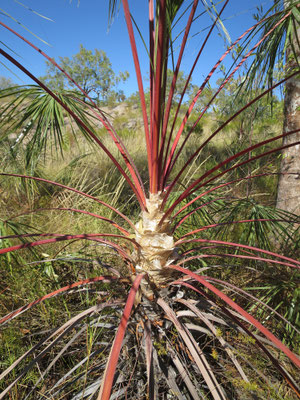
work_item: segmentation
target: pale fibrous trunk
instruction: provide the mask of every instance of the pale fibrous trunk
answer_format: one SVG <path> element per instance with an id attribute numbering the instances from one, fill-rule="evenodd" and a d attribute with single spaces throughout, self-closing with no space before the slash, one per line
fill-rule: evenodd
<path id="1" fill-rule="evenodd" d="M 155 194 L 150 194 L 149 199 L 146 200 L 147 210 L 142 212 L 141 218 L 136 225 L 135 240 L 140 246 L 135 258 L 135 268 L 137 273 L 147 273 L 148 281 L 144 278 L 141 288 L 142 293 L 152 299 L 154 288 L 158 290 L 166 286 L 171 280 L 175 272 L 166 267 L 176 260 L 177 256 L 177 252 L 174 244 L 174 240 L 172 232 L 170 219 L 166 218 L 160 223 L 164 213 L 161 209 L 162 197 L 160 193 Z"/>
<path id="2" fill-rule="evenodd" d="M 278 186 L 277 201 L 277 207 L 298 215 L 300 215 L 300 145 L 298 144 L 284 150 L 282 154 L 281 169 L 282 176 L 280 175 Z M 285 113 L 284 132 L 287 132 L 300 129 L 300 81 L 299 74 L 288 81 L 286 85 L 285 102 Z M 283 144 L 287 145 L 294 142 L 300 141 L 300 131 L 284 138 Z"/>
<path id="3" fill-rule="evenodd" d="M 282 151 L 282 159 L 280 171 L 281 173 L 278 184 L 277 201 L 276 207 L 300 215 L 300 145 L 298 144 Z M 296 75 L 288 80 L 285 87 L 284 112 L 285 117 L 283 131 L 286 132 L 295 131 L 300 129 L 300 80 L 299 75 Z M 299 46 L 300 32 L 300 27 L 298 26 L 293 39 L 295 55 L 290 46 L 287 48 L 286 57 L 286 66 L 287 74 L 299 68 L 296 58 L 300 59 L 300 50 Z M 300 141 L 300 131 L 284 138 L 283 143 L 285 145 Z M 290 2 L 285 0 L 285 5 L 288 6 Z"/>

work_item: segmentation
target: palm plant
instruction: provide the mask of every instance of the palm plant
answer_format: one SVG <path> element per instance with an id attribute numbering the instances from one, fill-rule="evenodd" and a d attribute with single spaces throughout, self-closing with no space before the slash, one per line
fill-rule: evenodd
<path id="1" fill-rule="evenodd" d="M 149 29 L 150 105 L 147 109 L 134 31 L 133 21 L 127 0 L 122 1 L 138 82 L 144 127 L 149 181 L 148 190 L 124 144 L 105 115 L 87 94 L 82 95 L 89 100 L 86 104 L 76 93 L 56 93 L 43 84 L 12 56 L 0 48 L 0 54 L 34 80 L 40 88 L 14 89 L 20 96 L 8 103 L 2 114 L 2 123 L 7 126 L 22 106 L 25 112 L 18 126 L 26 126 L 27 144 L 32 152 L 38 155 L 52 132 L 59 147 L 63 142 L 64 115 L 68 115 L 87 137 L 105 152 L 131 189 L 141 212 L 140 219 L 136 222 L 112 205 L 88 193 L 41 177 L 3 172 L 2 176 L 16 177 L 55 186 L 87 198 L 115 214 L 114 220 L 98 213 L 70 207 L 56 210 L 87 215 L 107 224 L 109 228 L 106 232 L 71 234 L 48 233 L 13 234 L 0 237 L 1 241 L 30 239 L 26 243 L 10 245 L 0 250 L 3 255 L 48 244 L 84 240 L 101 246 L 119 257 L 118 265 L 123 264 L 123 269 L 105 266 L 111 274 L 92 277 L 62 287 L 4 316 L 0 322 L 4 324 L 35 306 L 53 297 L 87 287 L 87 293 L 94 294 L 89 285 L 111 285 L 108 298 L 73 317 L 42 339 L 1 373 L 0 380 L 12 373 L 12 378 L 0 395 L 0 399 L 12 392 L 15 385 L 35 366 L 42 367 L 40 378 L 29 387 L 22 398 L 70 398 L 77 399 L 96 396 L 100 399 L 129 398 L 145 398 L 214 399 L 266 397 L 266 391 L 261 392 L 256 382 L 265 387 L 271 398 L 276 398 L 281 374 L 291 389 L 291 396 L 300 395 L 291 371 L 300 365 L 299 358 L 271 332 L 273 326 L 263 318 L 260 322 L 243 307 L 251 300 L 264 306 L 272 315 L 298 334 L 297 328 L 269 306 L 267 301 L 255 297 L 215 272 L 222 260 L 221 270 L 231 274 L 233 265 L 223 260 L 238 260 L 234 268 L 258 270 L 265 265 L 290 270 L 299 269 L 300 261 L 253 245 L 221 240 L 208 233 L 225 222 L 208 223 L 184 230 L 191 218 L 222 199 L 218 193 L 236 184 L 270 175 L 262 173 L 231 179 L 230 173 L 240 167 L 300 142 L 277 146 L 265 150 L 264 146 L 296 133 L 290 131 L 251 146 L 218 163 L 183 186 L 182 177 L 192 163 L 213 138 L 237 116 L 299 71 L 293 71 L 290 75 L 259 94 L 221 124 L 193 153 L 180 169 L 175 169 L 195 128 L 220 92 L 262 42 L 267 41 L 277 27 L 288 19 L 294 19 L 299 6 L 297 1 L 275 15 L 279 21 L 254 45 L 251 38 L 272 15 L 267 15 L 234 41 L 213 67 L 195 95 L 178 128 L 176 124 L 186 89 L 199 59 L 228 2 L 222 2 L 220 11 L 203 1 L 203 9 L 213 17 L 213 22 L 192 67 L 179 101 L 174 104 L 173 97 L 184 51 L 200 6 L 198 0 L 189 1 L 149 0 Z M 243 40 L 245 49 L 250 46 L 232 68 L 186 134 L 182 135 L 195 105 L 212 76 L 227 55 Z M 47 375 L 77 340 L 81 344 L 85 334 L 91 342 L 87 356 L 53 384 L 41 385 Z M 102 123 L 116 146 L 123 161 L 119 162 L 90 123 L 91 116 Z M 175 63 L 173 26 L 187 16 L 178 56 Z M 271 372 L 259 371 L 252 357 L 246 356 L 250 345 L 255 348 L 255 356 L 263 357 Z M 253 218 L 226 222 L 237 224 L 270 222 L 274 218 Z M 44 356 L 66 340 L 50 363 L 43 363 Z M 168 66 L 173 61 L 173 75 L 170 91 L 166 92 Z M 3 26 L 31 46 L 35 46 L 1 22 Z M 117 1 L 111 1 L 110 16 L 116 11 Z M 60 69 L 46 54 L 36 48 L 45 57 Z M 122 310 L 120 323 L 117 310 Z M 81 92 L 81 88 L 68 76 Z M 111 342 L 111 330 L 115 336 Z M 259 154 L 254 151 L 264 148 Z"/>

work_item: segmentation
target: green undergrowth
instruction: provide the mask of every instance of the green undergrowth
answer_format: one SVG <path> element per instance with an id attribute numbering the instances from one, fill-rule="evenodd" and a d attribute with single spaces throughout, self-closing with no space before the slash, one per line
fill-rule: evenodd
<path id="1" fill-rule="evenodd" d="M 215 225 L 202 234 L 203 238 L 235 241 L 269 250 L 277 250 L 294 257 L 299 253 L 299 232 L 292 223 L 293 216 L 273 209 L 278 176 L 273 175 L 230 186 L 205 196 L 201 200 L 204 207 L 198 210 L 173 233 L 177 237 L 202 226 Z M 67 245 L 63 242 L 20 251 L 1 257 L 0 303 L 2 316 L 19 307 L 71 283 L 100 275 L 110 275 L 110 267 L 118 270 L 122 278 L 129 276 L 121 260 L 98 242 L 74 241 Z M 123 220 L 112 211 L 98 203 L 62 188 L 55 187 L 48 183 L 40 183 L 20 178 L 2 177 L 0 184 L 0 231 L 2 236 L 28 232 L 70 234 L 107 232 L 119 233 L 114 227 L 96 218 L 69 210 L 55 210 L 53 208 L 80 209 L 111 219 L 123 226 Z M 100 198 L 126 215 L 135 223 L 139 217 L 139 208 L 124 180 L 105 155 L 79 139 L 75 143 L 70 134 L 64 143 L 69 151 L 62 156 L 50 150 L 34 164 L 27 162 L 25 144 L 16 152 L 11 148 L 12 140 L 2 141 L 3 145 L 0 151 L 2 171 L 19 174 L 32 175 L 58 182 Z M 126 286 L 119 280 L 118 285 L 99 283 L 93 288 L 52 298 L 18 317 L 1 331 L 0 370 L 6 368 L 28 348 L 38 342 L 39 338 L 81 310 L 122 294 Z M 256 296 L 283 314 L 288 321 L 299 327 L 299 274 L 288 272 L 284 277 L 279 267 L 262 266 L 258 260 L 243 261 L 233 258 L 222 267 L 222 249 L 211 248 L 205 251 L 211 257 L 195 260 L 190 264 L 192 270 L 200 270 L 210 276 L 248 289 Z M 244 140 L 233 127 L 203 149 L 191 163 L 179 182 L 180 190 L 221 161 L 245 147 Z M 223 372 L 226 385 L 234 385 L 241 398 L 248 398 L 244 393 L 250 393 L 250 398 L 295 399 L 281 384 L 274 376 L 273 389 L 267 384 L 263 387 L 253 379 L 247 384 L 229 369 Z M 95 327 L 89 325 L 82 336 L 80 349 L 71 347 L 68 355 L 59 362 L 54 371 L 55 378 L 75 366 L 84 357 L 90 358 L 99 334 Z M 130 152 L 147 188 L 146 157 L 143 140 L 140 140 L 141 128 L 131 129 L 125 127 L 119 134 Z M 264 172 L 277 173 L 281 156 L 271 155 L 220 178 L 219 183 L 238 179 L 244 176 Z M 217 125 L 214 115 L 210 115 L 196 132 L 192 134 L 177 166 L 170 179 L 177 174 L 202 140 L 206 139 Z M 228 286 L 222 290 L 259 317 L 272 327 L 272 315 L 257 303 L 248 302 L 241 293 L 236 293 Z M 269 380 L 271 373 L 256 354 L 249 354 L 246 336 L 233 335 L 226 339 L 230 342 L 239 341 L 243 350 L 241 356 L 267 374 Z M 11 400 L 22 400 L 22 384 L 29 386 L 41 377 L 35 368 L 11 394 Z M 277 327 L 278 336 L 297 352 L 299 338 L 289 335 L 289 325 L 282 324 Z M 279 128 L 272 120 L 270 129 L 262 131 L 257 126 L 253 132 L 252 144 L 271 137 Z M 76 384 L 80 389 L 88 367 L 92 368 L 95 361 L 92 356 L 90 362 L 78 367 L 76 372 L 80 378 Z M 98 134 L 120 163 L 123 163 L 110 140 L 100 128 Z M 235 220 L 261 218 L 279 220 L 274 222 L 239 224 L 228 224 Z M 222 352 L 212 343 L 206 343 L 211 357 L 217 364 Z M 120 127 L 134 117 L 134 110 L 128 116 L 116 118 L 116 124 Z M 165 346 L 155 342 L 155 346 L 159 355 L 165 358 Z M 253 152 L 252 156 L 276 147 L 279 144 L 272 144 Z M 1 245 L 6 246 L 20 243 L 15 238 L 3 240 Z M 214 173 L 219 173 L 237 162 L 233 161 Z M 113 310 L 107 313 L 107 321 L 116 316 Z M 179 191 L 174 190 L 171 201 L 178 197 Z M 247 152 L 241 160 L 245 160 L 250 156 Z M 193 205 L 187 209 L 186 213 L 193 211 Z M 24 238 L 24 243 L 35 239 Z M 198 195 L 197 191 L 187 201 Z M 38 389 L 43 393 L 43 383 Z M 95 357 L 102 358 L 101 351 Z M 101 314 L 105 321 L 106 313 Z"/>

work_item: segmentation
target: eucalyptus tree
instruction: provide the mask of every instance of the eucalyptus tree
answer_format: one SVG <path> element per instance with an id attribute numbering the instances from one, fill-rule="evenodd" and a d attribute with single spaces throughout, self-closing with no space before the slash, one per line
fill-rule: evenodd
<path id="1" fill-rule="evenodd" d="M 62 70 L 64 70 L 77 84 L 81 86 L 85 93 L 91 96 L 96 96 L 97 101 L 101 101 L 106 102 L 111 93 L 112 93 L 120 82 L 124 82 L 128 79 L 129 75 L 128 71 L 122 72 L 116 75 L 112 68 L 112 65 L 106 53 L 102 50 L 96 49 L 94 51 L 86 49 L 81 43 L 79 52 L 71 57 L 60 57 L 58 62 Z M 70 88 L 76 89 L 76 85 L 75 85 L 67 79 L 64 73 L 56 68 L 51 61 L 46 61 L 47 67 L 47 74 L 40 79 L 54 90 L 60 90 Z"/>
<path id="2" fill-rule="evenodd" d="M 0 90 L 2 90 L 10 87 L 15 86 L 15 85 L 11 79 L 9 78 L 3 77 L 5 76 L 0 76 Z"/>

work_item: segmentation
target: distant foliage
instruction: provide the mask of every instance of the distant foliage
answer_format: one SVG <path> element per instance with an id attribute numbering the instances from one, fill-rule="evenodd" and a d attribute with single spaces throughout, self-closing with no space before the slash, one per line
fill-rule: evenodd
<path id="1" fill-rule="evenodd" d="M 80 45 L 80 51 L 71 57 L 59 57 L 59 65 L 77 84 L 81 86 L 85 93 L 94 97 L 99 101 L 105 102 L 112 98 L 118 101 L 124 99 L 124 95 L 122 91 L 117 90 L 117 86 L 119 82 L 124 82 L 128 79 L 129 75 L 128 71 L 120 72 L 117 76 L 113 70 L 111 62 L 104 51 L 96 49 L 94 51 L 86 49 L 83 45 Z M 60 90 L 69 88 L 73 89 L 77 86 L 66 77 L 64 73 L 60 71 L 50 62 L 46 60 L 47 68 L 47 74 L 41 80 L 54 90 Z"/>
<path id="2" fill-rule="evenodd" d="M 14 85 L 13 81 L 9 78 L 3 77 L 5 76 L 0 76 L 0 90 L 3 90 L 8 88 L 14 86 Z"/>

